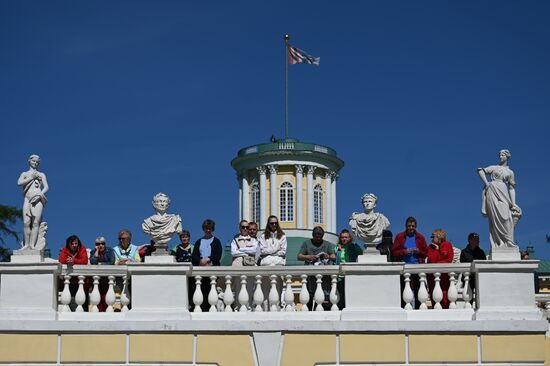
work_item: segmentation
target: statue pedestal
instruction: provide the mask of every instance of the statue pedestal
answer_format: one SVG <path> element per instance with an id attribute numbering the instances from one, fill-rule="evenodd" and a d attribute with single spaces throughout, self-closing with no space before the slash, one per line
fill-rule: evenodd
<path id="1" fill-rule="evenodd" d="M 363 254 L 358 256 L 357 262 L 360 263 L 386 263 L 387 261 L 387 256 L 380 253 L 376 248 L 377 244 L 375 243 L 365 243 L 366 247 Z"/>
<path id="2" fill-rule="evenodd" d="M 478 308 L 475 315 L 475 320 L 542 320 L 542 314 L 536 305 L 533 273 L 538 269 L 539 260 L 512 260 L 499 261 L 491 260 L 487 261 L 479 260 L 474 260 L 472 266 L 477 275 L 477 301 Z"/>
<path id="3" fill-rule="evenodd" d="M 13 251 L 11 258 L 11 263 L 40 263 L 44 262 L 43 250 L 39 250 L 24 248 L 26 249 L 21 249 Z"/>
<path id="4" fill-rule="evenodd" d="M 147 263 L 142 264 L 128 265 L 128 272 L 130 273 L 132 282 L 132 309 L 125 316 L 129 319 L 166 320 L 187 320 L 191 318 L 188 309 L 188 285 L 187 276 L 191 268 L 190 264 L 155 264 Z"/>
<path id="5" fill-rule="evenodd" d="M 490 256 L 491 260 L 496 261 L 517 261 L 521 259 L 521 258 L 518 246 L 514 248 L 492 248 L 491 251 Z"/>
<path id="6" fill-rule="evenodd" d="M 175 263 L 175 257 L 171 255 L 169 255 L 164 249 L 163 253 L 158 253 L 158 249 L 156 253 L 155 251 L 151 256 L 147 256 L 146 255 L 144 263 Z"/>

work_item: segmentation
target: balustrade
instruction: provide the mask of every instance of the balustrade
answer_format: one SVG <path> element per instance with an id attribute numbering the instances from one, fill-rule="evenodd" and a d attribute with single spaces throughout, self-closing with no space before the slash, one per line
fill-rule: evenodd
<path id="1" fill-rule="evenodd" d="M 63 313 L 74 312 L 115 312 L 115 308 L 122 312 L 128 312 L 130 303 L 130 285 L 128 276 L 126 266 L 84 265 L 65 266 L 64 264 L 61 271 L 60 278 L 62 285 L 58 288 L 62 291 L 59 297 L 59 311 Z M 117 304 L 117 292 L 119 295 L 119 304 Z"/>
<path id="2" fill-rule="evenodd" d="M 400 312 L 398 301 L 402 300 L 402 308 L 409 311 L 419 309 L 405 314 L 405 319 L 423 319 L 426 310 L 433 314 L 466 313 L 455 310 L 464 309 L 478 313 L 476 288 L 485 283 L 481 280 L 474 286 L 470 286 L 479 274 L 476 264 L 418 264 L 414 265 L 386 264 L 397 269 L 388 275 L 395 283 L 394 287 L 377 284 L 381 277 L 376 266 L 357 263 L 349 266 L 219 267 L 194 267 L 175 264 L 157 268 L 137 265 L 132 266 L 81 265 L 52 267 L 51 275 L 59 278 L 57 301 L 52 306 L 60 314 L 72 313 L 127 312 L 131 309 L 130 274 L 137 276 L 134 268 L 146 269 L 140 276 L 147 279 L 138 292 L 138 277 L 133 277 L 136 291 L 134 309 L 138 311 L 138 297 L 148 296 L 148 289 L 156 286 L 163 277 L 179 275 L 183 284 L 174 295 L 181 299 L 175 312 L 184 313 L 187 306 L 192 313 L 208 312 L 212 313 L 311 312 L 338 311 L 340 278 L 345 270 L 346 286 L 365 286 L 356 282 L 358 278 L 368 281 L 370 288 L 366 293 L 363 287 L 349 294 L 351 300 L 345 310 L 356 311 L 378 311 L 385 308 Z M 32 273 L 34 269 L 24 269 L 24 264 L 0 266 L 0 275 L 10 276 L 10 283 L 16 284 L 13 273 Z M 7 292 L 11 285 L 4 286 L 4 277 L 0 277 L 3 286 L 0 308 L 16 309 L 19 303 L 8 299 L 13 292 Z M 161 312 L 175 308 L 169 299 L 157 307 L 154 301 L 141 306 L 140 311 L 151 309 Z M 537 304 L 550 317 L 550 296 L 537 295 Z M 400 297 L 397 293 L 399 275 L 402 281 Z M 383 293 L 385 303 L 375 298 Z"/>
<path id="3" fill-rule="evenodd" d="M 204 295 L 207 291 L 207 301 L 209 305 L 209 312 L 266 312 L 283 312 L 309 311 L 308 304 L 313 296 L 314 311 L 325 311 L 326 306 L 332 311 L 338 311 L 337 277 L 339 272 L 339 266 L 294 266 L 290 267 L 194 267 L 191 275 L 195 284 L 193 292 L 193 312 L 201 312 L 204 308 Z M 323 288 L 323 279 L 326 275 L 331 279 L 328 283 L 328 288 Z M 315 291 L 311 294 L 311 288 L 308 289 L 308 277 L 315 286 Z M 210 279 L 209 287 L 203 285 L 204 277 Z M 299 302 L 298 306 L 294 301 L 297 295 Z"/>
<path id="4" fill-rule="evenodd" d="M 462 308 L 467 309 L 472 308 L 471 302 L 474 297 L 470 284 L 471 284 L 470 278 L 472 271 L 470 263 L 462 263 L 458 264 L 427 264 L 405 265 L 402 274 L 403 287 L 402 294 L 402 298 L 404 305 L 404 309 L 409 310 L 416 308 L 420 310 L 427 310 L 431 307 L 432 309 L 439 310 L 446 308 L 451 310 Z"/>

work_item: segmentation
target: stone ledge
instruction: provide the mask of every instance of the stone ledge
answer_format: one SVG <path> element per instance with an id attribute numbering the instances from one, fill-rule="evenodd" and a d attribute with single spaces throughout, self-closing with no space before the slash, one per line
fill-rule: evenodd
<path id="1" fill-rule="evenodd" d="M 209 320 L 165 320 L 143 321 L 136 319 L 129 320 L 123 313 L 118 313 L 119 317 L 110 321 L 85 321 L 85 315 L 79 320 L 65 320 L 61 321 L 37 320 L 30 321 L 16 320 L 0 320 L 0 333 L 29 333 L 33 332 L 48 333 L 106 333 L 167 332 L 188 333 L 197 331 L 206 332 L 287 332 L 372 333 L 404 333 L 408 334 L 421 333 L 480 334 L 544 334 L 548 329 L 548 322 L 544 320 L 516 320 L 506 321 L 492 320 L 458 321 L 400 321 L 328 320 L 313 316 L 308 320 L 292 320 L 270 319 L 264 316 L 253 319 L 245 319 L 237 317 L 231 320 L 221 318 Z"/>

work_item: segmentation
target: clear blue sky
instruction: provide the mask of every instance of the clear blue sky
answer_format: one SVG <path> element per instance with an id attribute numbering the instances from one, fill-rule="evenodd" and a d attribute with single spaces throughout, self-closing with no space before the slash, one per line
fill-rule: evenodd
<path id="1" fill-rule="evenodd" d="M 152 214 L 151 197 L 160 190 L 172 196 L 171 213 L 179 213 L 195 240 L 201 233 L 200 224 L 207 216 L 217 222 L 216 234 L 225 242 L 237 231 L 238 183 L 230 162 L 240 148 L 283 136 L 284 59 L 283 34 L 290 33 L 292 44 L 321 59 L 321 66 L 290 65 L 290 136 L 333 147 L 345 162 L 338 184 L 338 228 L 345 228 L 351 212 L 361 210 L 360 195 L 371 191 L 379 196 L 378 210 L 389 217 L 394 234 L 403 229 L 406 216 L 415 215 L 424 234 L 442 226 L 453 243 L 462 248 L 470 231 L 480 231 L 483 248 L 488 249 L 488 222 L 480 213 L 482 185 L 475 168 L 498 163 L 498 149 L 510 148 L 517 182 L 517 202 L 525 214 L 516 229 L 516 239 L 523 248 L 531 241 L 539 257 L 550 258 L 550 244 L 545 243 L 545 234 L 550 232 L 550 178 L 548 149 L 550 106 L 550 1 L 461 1 L 373 1 L 349 2 L 309 1 L 146 1 L 89 2 L 81 1 L 1 1 L 0 6 L 0 168 L 0 203 L 21 207 L 22 193 L 16 182 L 31 153 L 39 154 L 50 184 L 45 217 L 49 224 L 48 242 L 54 256 L 69 234 L 78 234 L 88 247 L 101 234 L 114 246 L 117 230 L 126 227 L 133 231 L 136 245 L 148 241 L 140 228 L 143 219 Z"/>

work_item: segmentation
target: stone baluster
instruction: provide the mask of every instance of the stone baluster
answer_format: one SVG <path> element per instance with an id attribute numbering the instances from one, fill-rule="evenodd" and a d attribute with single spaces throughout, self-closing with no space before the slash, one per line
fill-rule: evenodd
<path id="1" fill-rule="evenodd" d="M 195 276 L 195 290 L 193 296 L 194 310 L 192 311 L 197 312 L 202 312 L 201 306 L 204 300 L 201 287 L 202 281 L 202 277 L 200 276 Z"/>
<path id="2" fill-rule="evenodd" d="M 436 272 L 435 274 L 434 272 L 434 277 L 435 285 L 433 290 L 432 299 L 434 302 L 433 308 L 436 309 L 442 309 L 441 302 L 443 298 L 443 293 L 440 284 L 441 276 L 440 272 Z"/>
<path id="3" fill-rule="evenodd" d="M 470 272 L 466 271 L 463 276 L 464 278 L 464 284 L 462 294 L 463 294 L 464 306 L 465 309 L 469 309 L 473 307 L 470 303 L 472 293 L 470 287 Z"/>
<path id="4" fill-rule="evenodd" d="M 231 288 L 232 280 L 231 276 L 226 274 L 225 279 L 225 284 L 224 299 L 223 299 L 225 306 L 224 311 L 227 312 L 233 312 L 232 305 L 234 301 L 234 296 Z M 209 301 L 210 299 L 210 294 L 209 296 Z"/>
<path id="5" fill-rule="evenodd" d="M 247 286 L 247 277 L 246 275 L 242 275 L 240 276 L 241 282 L 241 287 L 238 295 L 238 299 L 240 306 L 239 312 L 248 312 L 249 296 Z"/>
<path id="6" fill-rule="evenodd" d="M 84 289 L 84 284 L 85 276 L 79 275 L 81 276 L 78 276 L 79 281 L 78 282 L 78 288 L 77 292 L 75 296 L 75 301 L 77 305 L 76 312 L 83 312 L 84 310 L 83 306 L 81 306 L 85 303 L 86 299 L 86 295 Z"/>
<path id="7" fill-rule="evenodd" d="M 337 311 L 339 310 L 338 305 L 339 298 L 337 292 L 337 275 L 331 275 L 331 287 L 329 299 L 332 305 L 331 307 L 331 311 Z"/>
<path id="8" fill-rule="evenodd" d="M 301 278 L 301 282 L 302 284 L 300 293 L 299 298 L 301 305 L 301 311 L 305 312 L 309 311 L 307 305 L 310 299 L 309 293 L 307 287 L 307 275 L 302 273 Z"/>
<path id="9" fill-rule="evenodd" d="M 261 275 L 257 275 L 255 276 L 256 280 L 256 287 L 254 292 L 253 299 L 255 305 L 255 309 L 253 309 L 257 312 L 261 312 L 263 311 L 262 307 L 264 300 L 264 295 L 261 287 L 262 277 Z"/>
<path id="10" fill-rule="evenodd" d="M 324 290 L 323 292 L 322 285 L 322 275 L 317 273 L 316 278 L 316 289 L 314 295 L 314 300 L 316 304 L 315 309 L 315 311 L 324 311 L 324 309 L 322 305 L 325 299 Z"/>
<path id="11" fill-rule="evenodd" d="M 294 295 L 292 291 L 291 284 L 292 279 L 291 281 L 292 276 L 290 275 L 286 275 L 286 286 L 284 295 L 285 305 L 285 311 L 289 312 L 291 311 L 295 311 L 294 306 Z"/>
<path id="12" fill-rule="evenodd" d="M 120 296 L 120 299 L 122 307 L 121 312 L 127 312 L 129 311 L 130 297 L 129 283 L 128 279 L 126 275 L 124 275 L 123 278 L 123 289 Z"/>
<path id="13" fill-rule="evenodd" d="M 62 305 L 61 311 L 64 312 L 69 312 L 71 311 L 70 307 L 71 299 L 72 301 L 70 290 L 69 288 L 70 284 L 71 276 L 69 275 L 65 275 L 64 278 L 64 286 L 63 290 L 61 294 L 61 302 L 63 306 Z"/>
<path id="14" fill-rule="evenodd" d="M 100 301 L 100 295 L 98 287 L 99 285 L 99 280 L 100 276 L 94 274 L 93 279 L 93 288 L 91 294 L 90 292 L 89 300 L 91 307 L 91 312 L 99 312 L 98 305 Z"/>
<path id="15" fill-rule="evenodd" d="M 210 305 L 209 312 L 217 312 L 216 304 L 217 304 L 218 299 L 218 295 L 216 287 L 216 283 L 217 277 L 213 275 L 211 276 L 210 277 L 210 290 L 208 296 L 208 302 Z"/>
<path id="16" fill-rule="evenodd" d="M 422 310 L 426 310 L 428 309 L 427 304 L 428 298 L 429 300 L 429 295 L 427 289 L 426 278 L 426 274 L 424 273 L 420 273 L 419 276 L 419 285 L 418 296 L 418 300 L 420 303 L 419 309 Z"/>
<path id="17" fill-rule="evenodd" d="M 115 277 L 111 275 L 112 276 L 108 276 L 108 289 L 105 298 L 106 306 L 107 304 L 106 312 L 114 312 L 114 310 L 113 306 L 116 300 L 116 296 L 115 294 L 114 287 Z"/>
<path id="18" fill-rule="evenodd" d="M 404 309 L 408 310 L 412 310 L 413 309 L 412 304 L 412 302 L 414 298 L 414 294 L 411 288 L 410 283 L 410 278 L 411 274 L 409 273 L 405 273 L 403 274 L 404 278 L 404 283 L 405 283 L 403 292 L 402 296 L 405 303 L 405 305 Z"/>
<path id="19" fill-rule="evenodd" d="M 457 308 L 456 301 L 458 298 L 458 293 L 456 285 L 455 274 L 455 272 L 450 272 L 449 275 L 449 283 L 448 293 L 449 309 L 455 309 Z"/>
<path id="20" fill-rule="evenodd" d="M 277 276 L 275 275 L 271 275 L 270 278 L 271 282 L 271 286 L 268 298 L 269 302 L 270 310 L 271 312 L 275 312 L 279 311 L 279 297 L 280 299 L 276 286 Z"/>

